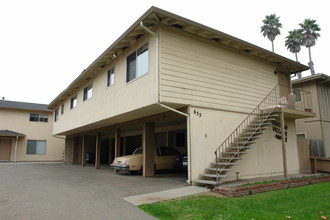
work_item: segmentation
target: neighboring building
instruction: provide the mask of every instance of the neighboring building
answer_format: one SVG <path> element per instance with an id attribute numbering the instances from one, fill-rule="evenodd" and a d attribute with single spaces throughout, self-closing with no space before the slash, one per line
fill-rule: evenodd
<path id="1" fill-rule="evenodd" d="M 0 102 L 0 161 L 10 161 L 14 162 L 33 161 L 63 161 L 64 146 L 64 142 L 63 138 L 52 136 L 53 120 L 53 111 L 47 110 L 47 105 L 21 102 L 8 101 L 3 98 Z"/>
<path id="2" fill-rule="evenodd" d="M 305 111 L 306 106 L 296 106 L 292 97 L 287 95 L 291 92 L 289 75 L 309 69 L 308 67 L 246 42 L 195 22 L 157 8 L 152 7 L 140 18 L 117 40 L 73 81 L 70 85 L 49 104 L 49 108 L 55 111 L 54 135 L 66 135 L 65 162 L 75 164 L 86 165 L 86 152 L 96 153 L 95 167 L 99 168 L 101 159 L 109 163 L 117 156 L 131 153 L 136 147 L 144 146 L 144 157 L 143 176 L 154 176 L 154 147 L 159 146 L 171 146 L 188 155 L 188 182 L 216 184 L 214 172 L 215 152 L 224 141 L 237 140 L 246 130 L 239 124 L 250 127 L 262 111 L 266 120 L 270 120 L 267 113 L 278 112 L 272 125 L 262 120 L 262 127 L 270 128 L 262 132 L 254 131 L 252 135 L 255 141 L 249 141 L 235 150 L 239 153 L 231 156 L 238 164 L 227 161 L 225 167 L 232 167 L 221 181 L 234 180 L 238 171 L 240 178 L 249 178 L 282 175 L 286 166 L 286 173 L 298 173 L 299 169 L 295 125 L 295 119 L 314 116 L 312 112 Z M 282 148 L 286 149 L 287 161 L 283 163 Z M 211 168 L 202 177 L 203 181 L 199 180 L 206 168 Z M 253 144 L 253 148 L 249 150 L 247 144 Z M 281 142 L 281 134 L 287 137 Z M 222 150 L 228 153 L 228 146 Z"/>
<path id="3" fill-rule="evenodd" d="M 313 104 L 312 108 L 316 115 L 315 117 L 296 120 L 296 130 L 298 138 L 305 138 L 310 140 L 310 144 L 313 145 L 312 148 L 318 148 L 318 145 L 322 150 L 319 151 L 319 154 L 323 154 L 323 156 L 330 157 L 330 92 L 330 76 L 323 74 L 317 74 L 292 81 L 294 90 L 298 101 L 304 102 L 302 95 L 303 91 L 307 91 L 311 93 Z"/>

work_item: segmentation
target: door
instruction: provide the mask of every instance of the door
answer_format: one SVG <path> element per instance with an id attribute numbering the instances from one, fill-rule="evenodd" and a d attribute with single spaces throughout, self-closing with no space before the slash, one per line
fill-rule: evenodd
<path id="1" fill-rule="evenodd" d="M 0 161 L 8 161 L 10 160 L 11 146 L 11 140 L 9 139 L 0 139 Z"/>
<path id="2" fill-rule="evenodd" d="M 290 86 L 291 88 L 290 80 L 291 82 L 290 76 L 289 74 L 285 74 L 280 72 L 276 74 L 278 75 L 278 81 L 280 92 L 281 97 L 288 97 L 288 93 L 289 94 L 291 93 L 291 89 Z"/>

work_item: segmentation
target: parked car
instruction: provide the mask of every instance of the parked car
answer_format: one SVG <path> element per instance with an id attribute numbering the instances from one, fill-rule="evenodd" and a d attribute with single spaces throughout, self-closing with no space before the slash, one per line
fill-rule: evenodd
<path id="1" fill-rule="evenodd" d="M 117 171 L 121 171 L 121 170 L 133 172 L 141 171 L 142 170 L 143 162 L 143 151 L 141 147 L 135 150 L 132 155 L 127 155 L 115 158 L 113 162 L 110 166 L 112 168 L 116 170 Z M 176 156 L 181 154 L 178 151 L 171 147 L 159 147 L 161 148 L 156 148 L 155 157 L 155 170 L 160 170 L 171 169 L 175 168 L 176 158 Z"/>
<path id="2" fill-rule="evenodd" d="M 178 170 L 183 171 L 187 171 L 188 165 L 188 158 L 186 154 L 179 154 L 181 155 L 177 155 L 176 158 L 175 168 Z"/>
<path id="3" fill-rule="evenodd" d="M 86 155 L 86 162 L 89 163 L 95 163 L 95 153 L 91 152 L 87 152 Z"/>

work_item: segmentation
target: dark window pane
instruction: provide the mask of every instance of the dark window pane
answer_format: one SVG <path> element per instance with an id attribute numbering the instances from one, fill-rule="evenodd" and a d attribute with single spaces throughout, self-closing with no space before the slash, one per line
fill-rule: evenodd
<path id="1" fill-rule="evenodd" d="M 36 141 L 34 140 L 28 140 L 27 145 L 27 154 L 36 154 Z"/>
<path id="2" fill-rule="evenodd" d="M 135 52 L 133 53 L 129 56 L 127 58 L 127 82 L 128 82 L 136 78 L 136 54 Z"/>
<path id="3" fill-rule="evenodd" d="M 107 82 L 107 86 L 110 86 L 114 84 L 114 69 L 113 68 L 109 70 L 108 73 Z"/>
<path id="4" fill-rule="evenodd" d="M 39 115 L 37 114 L 32 114 L 31 112 L 30 117 L 30 121 L 38 121 Z"/>
<path id="5" fill-rule="evenodd" d="M 40 114 L 39 117 L 39 121 L 42 122 L 48 122 L 48 115 L 42 114 Z"/>

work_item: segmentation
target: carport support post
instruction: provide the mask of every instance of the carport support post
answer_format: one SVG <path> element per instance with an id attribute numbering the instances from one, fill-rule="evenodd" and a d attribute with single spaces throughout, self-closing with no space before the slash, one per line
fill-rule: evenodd
<path id="1" fill-rule="evenodd" d="M 96 136 L 96 144 L 95 159 L 95 168 L 98 169 L 100 168 L 100 152 L 101 138 L 101 134 L 99 131 Z"/>
<path id="2" fill-rule="evenodd" d="M 74 165 L 75 159 L 75 150 L 74 152 L 75 148 L 75 139 L 73 136 L 72 141 L 72 165 Z"/>
<path id="3" fill-rule="evenodd" d="M 115 158 L 121 156 L 119 155 L 120 153 L 120 130 L 118 127 L 115 132 Z"/>
<path id="4" fill-rule="evenodd" d="M 281 129 L 282 149 L 283 165 L 284 176 L 286 179 L 288 175 L 287 172 L 287 163 L 286 152 L 285 135 L 285 126 L 284 113 L 282 109 L 280 117 L 281 123 Z"/>
<path id="5" fill-rule="evenodd" d="M 152 121 L 152 123 L 148 123 L 144 124 L 143 129 L 143 177 L 150 177 L 154 176 L 155 172 L 155 166 L 154 168 L 155 160 L 155 150 L 154 137 L 155 129 L 155 125 Z"/>
<path id="6" fill-rule="evenodd" d="M 82 166 L 86 166 L 86 136 L 85 134 L 82 138 Z"/>

